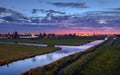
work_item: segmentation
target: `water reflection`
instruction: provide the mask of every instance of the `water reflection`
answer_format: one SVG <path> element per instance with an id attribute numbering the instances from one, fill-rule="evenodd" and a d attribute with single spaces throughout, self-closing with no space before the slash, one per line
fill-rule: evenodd
<path id="1" fill-rule="evenodd" d="M 22 45 L 35 46 L 41 46 L 46 47 L 48 45 L 46 44 L 36 44 L 24 43 L 12 42 L 0 42 L 0 44 L 17 44 Z"/>
<path id="2" fill-rule="evenodd" d="M 104 41 L 105 40 L 98 40 L 84 45 L 78 46 L 67 46 L 59 45 L 55 45 L 55 47 L 59 47 L 62 49 L 57 51 L 56 51 L 52 53 L 41 55 L 35 56 L 37 57 L 29 58 L 24 60 L 20 60 L 3 66 L 0 66 L 0 75 L 16 75 L 20 74 L 20 73 L 30 69 L 30 68 L 34 68 L 39 66 L 43 66 L 59 59 L 65 56 L 67 56 L 71 54 L 73 54 L 77 52 L 83 51 L 100 43 Z M 17 44 L 21 44 L 33 46 L 46 46 L 48 45 L 40 44 L 33 44 L 23 43 L 19 43 Z M 10 43 L 8 44 L 12 44 L 14 43 Z"/>

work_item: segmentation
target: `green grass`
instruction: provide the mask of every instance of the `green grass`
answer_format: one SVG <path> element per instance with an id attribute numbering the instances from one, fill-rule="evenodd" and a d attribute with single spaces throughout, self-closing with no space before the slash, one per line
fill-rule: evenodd
<path id="1" fill-rule="evenodd" d="M 34 39 L 0 39 L 0 42 L 19 42 L 32 43 L 46 44 L 50 44 L 61 45 L 79 45 L 87 43 L 97 39 L 96 37 L 87 37 L 85 38 L 70 38 L 66 39 L 60 38 L 48 38 Z"/>
<path id="2" fill-rule="evenodd" d="M 112 40 L 110 40 L 105 44 L 99 48 L 94 52 L 90 53 L 86 55 L 82 58 L 68 66 L 64 69 L 64 71 L 63 75 L 119 75 L 120 73 L 120 39 L 118 39 L 114 41 Z"/>
<path id="3" fill-rule="evenodd" d="M 26 72 L 21 74 L 22 75 L 58 75 L 58 71 L 65 66 L 70 64 L 74 62 L 79 59 L 79 58 L 85 54 L 86 54 L 93 51 L 98 47 L 101 45 L 98 45 L 94 47 L 89 49 L 86 51 L 81 52 L 68 56 L 54 62 L 45 66 L 36 68 L 34 69 L 32 69 Z"/>
<path id="4" fill-rule="evenodd" d="M 114 39 L 110 39 L 101 44 L 91 48 L 86 51 L 78 53 L 65 57 L 50 64 L 42 67 L 37 67 L 39 68 L 32 69 L 26 72 L 21 74 L 22 75 L 119 75 L 120 73 L 120 39 L 112 40 Z M 62 73 L 58 73 L 61 71 L 62 69 Z"/>
<path id="5" fill-rule="evenodd" d="M 96 37 L 88 37 L 84 38 L 68 38 L 70 39 L 62 38 L 49 38 L 33 39 L 0 39 L 0 42 L 21 42 L 30 43 L 34 43 L 49 44 L 47 45 L 52 47 L 34 47 L 30 46 L 16 45 L 0 44 L 0 65 L 3 65 L 16 60 L 22 59 L 33 56 L 40 54 L 42 54 L 54 51 L 57 49 L 55 47 L 54 49 L 54 44 L 65 45 L 79 45 L 87 43 L 97 39 Z"/>
<path id="6" fill-rule="evenodd" d="M 16 61 L 17 60 L 26 58 L 31 57 L 38 55 L 47 53 L 52 52 L 61 48 L 47 47 L 42 47 L 32 46 L 18 45 L 3 44 L 0 44 L 0 65 L 8 64 L 9 63 L 13 61 Z"/>

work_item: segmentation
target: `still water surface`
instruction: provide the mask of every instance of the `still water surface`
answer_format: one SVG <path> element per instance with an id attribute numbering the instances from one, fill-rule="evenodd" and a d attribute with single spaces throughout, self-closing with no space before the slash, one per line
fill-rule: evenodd
<path id="1" fill-rule="evenodd" d="M 76 46 L 67 46 L 59 45 L 55 45 L 55 47 L 59 47 L 62 49 L 51 53 L 50 53 L 36 56 L 32 58 L 27 58 L 23 60 L 20 60 L 10 63 L 7 65 L 0 66 L 0 75 L 18 75 L 22 72 L 26 71 L 32 68 L 38 67 L 39 66 L 43 66 L 55 61 L 63 57 L 73 54 L 78 52 L 83 51 L 89 48 L 99 44 L 103 42 L 105 40 L 98 40 L 91 42 L 84 45 Z M 21 43 L 17 43 L 20 44 L 32 46 L 46 46 L 48 45 L 42 44 L 37 44 Z M 0 44 L 4 43 L 8 43 L 6 42 L 0 42 Z M 10 42 L 7 44 L 15 44 L 11 42 Z"/>

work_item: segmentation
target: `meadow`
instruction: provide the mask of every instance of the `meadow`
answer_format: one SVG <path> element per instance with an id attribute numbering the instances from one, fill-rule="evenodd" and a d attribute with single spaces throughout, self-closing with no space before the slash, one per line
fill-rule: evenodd
<path id="1" fill-rule="evenodd" d="M 17 43 L 12 45 L 8 44 L 0 44 L 0 65 L 2 65 L 10 63 L 10 62 L 18 60 L 23 59 L 30 57 L 33 57 L 34 56 L 43 54 L 48 53 L 55 51 L 59 49 L 60 51 L 60 48 L 56 48 L 55 49 L 54 44 L 65 45 L 81 45 L 92 41 L 96 39 L 97 38 L 90 37 L 92 38 L 86 39 L 88 38 L 72 38 L 66 39 L 60 38 L 62 39 L 58 38 L 49 38 L 33 39 L 0 39 L 0 42 L 13 42 Z M 18 45 L 17 42 L 33 43 L 42 44 L 48 44 L 48 46 L 46 47 L 28 46 L 22 45 Z"/>
<path id="2" fill-rule="evenodd" d="M 98 39 L 102 39 L 105 37 L 98 37 L 100 38 L 96 37 L 77 37 L 73 38 L 46 38 L 32 39 L 0 39 L 0 42 L 20 42 L 31 43 L 44 44 L 48 44 L 61 45 L 79 45 L 87 43 Z"/>
<path id="3" fill-rule="evenodd" d="M 56 48 L 52 46 L 44 47 L 33 46 L 29 46 L 14 44 L 0 44 L 0 65 L 8 64 L 9 63 L 17 60 L 24 59 L 29 57 L 33 57 L 34 56 L 43 54 L 52 52 L 58 50 L 60 50 L 60 48 Z"/>
<path id="4" fill-rule="evenodd" d="M 34 68 L 36 69 L 30 69 L 30 70 L 23 73 L 20 75 L 119 75 L 120 73 L 120 67 L 119 69 L 120 65 L 120 38 L 116 38 L 118 39 L 110 39 L 101 44 L 95 46 L 85 51 L 74 54 L 63 58 L 52 63 L 45 66 Z"/>
<path id="5" fill-rule="evenodd" d="M 64 68 L 62 75 L 119 75 L 120 73 L 120 53 L 119 55 L 120 51 L 120 39 L 113 40 L 113 39 L 108 41 L 100 47 L 99 48 L 98 47 L 96 51 L 83 56 L 82 58 L 76 61 Z"/>

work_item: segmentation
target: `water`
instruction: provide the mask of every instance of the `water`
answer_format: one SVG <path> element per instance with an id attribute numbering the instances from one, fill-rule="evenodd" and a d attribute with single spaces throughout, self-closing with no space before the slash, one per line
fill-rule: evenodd
<path id="1" fill-rule="evenodd" d="M 17 44 L 22 45 L 35 46 L 41 46 L 46 47 L 48 45 L 46 44 L 33 44 L 27 43 L 23 43 L 11 42 L 0 42 L 0 44 Z"/>
<path id="2" fill-rule="evenodd" d="M 105 40 L 98 40 L 94 41 L 90 43 L 84 45 L 78 46 L 67 46 L 59 45 L 55 45 L 55 47 L 59 47 L 62 49 L 51 53 L 50 53 L 42 55 L 39 55 L 32 58 L 28 58 L 24 60 L 20 60 L 15 62 L 10 63 L 7 65 L 0 66 L 0 75 L 18 75 L 22 72 L 26 71 L 32 68 L 38 67 L 39 66 L 43 66 L 48 64 L 61 58 L 67 56 L 71 54 L 73 54 L 77 52 L 83 51 L 100 43 L 104 41 Z M 18 43 L 21 44 L 28 45 L 33 46 L 31 45 L 36 46 L 48 46 L 44 44 L 34 44 L 22 43 Z M 8 42 L 10 43 L 8 44 L 14 44 L 12 43 Z"/>

